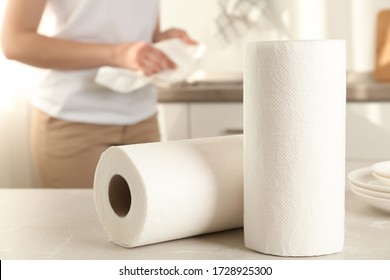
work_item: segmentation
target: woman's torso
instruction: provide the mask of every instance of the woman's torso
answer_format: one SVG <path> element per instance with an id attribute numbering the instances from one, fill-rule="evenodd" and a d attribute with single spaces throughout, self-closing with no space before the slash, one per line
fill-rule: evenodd
<path id="1" fill-rule="evenodd" d="M 70 71 L 46 70 L 42 80 L 32 97 L 32 104 L 52 116 L 71 121 L 104 124 L 131 124 L 144 119 L 154 114 L 156 110 L 155 89 L 151 86 L 147 86 L 137 91 L 127 94 L 116 93 L 95 83 L 94 79 L 97 69 Z M 92 43 L 102 43 L 113 44 L 136 41 L 142 41 L 151 42 L 153 33 L 158 20 L 159 0 L 48 0 L 45 13 L 52 15 L 55 20 L 52 36 L 64 39 Z"/>

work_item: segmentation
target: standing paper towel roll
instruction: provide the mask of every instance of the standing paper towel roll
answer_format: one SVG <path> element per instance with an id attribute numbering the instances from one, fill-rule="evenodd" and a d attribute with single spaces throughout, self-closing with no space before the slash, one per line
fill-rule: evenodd
<path id="1" fill-rule="evenodd" d="M 134 145 L 111 147 L 102 154 L 95 173 L 94 192 L 98 215 L 111 241 L 125 247 L 132 247 L 192 236 L 217 231 L 241 227 L 243 222 L 243 136 L 231 136 Z"/>
<path id="2" fill-rule="evenodd" d="M 268 254 L 284 256 L 310 256 L 334 253 L 342 250 L 344 241 L 345 114 L 346 90 L 345 41 L 326 40 L 324 41 L 300 41 L 254 42 L 248 44 L 246 48 L 244 78 L 244 217 L 245 245 L 249 248 Z"/>

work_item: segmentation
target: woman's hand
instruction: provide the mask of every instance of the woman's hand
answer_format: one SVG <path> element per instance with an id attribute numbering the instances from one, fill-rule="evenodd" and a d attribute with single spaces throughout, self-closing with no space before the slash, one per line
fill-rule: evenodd
<path id="1" fill-rule="evenodd" d="M 116 65 L 120 67 L 143 71 L 142 72 L 146 75 L 149 76 L 167 69 L 172 69 L 176 67 L 173 61 L 168 58 L 165 54 L 151 45 L 145 42 L 136 42 L 134 43 L 128 43 L 119 45 L 116 47 L 115 56 Z"/>
<path id="2" fill-rule="evenodd" d="M 188 44 L 197 44 L 197 42 L 190 37 L 187 33 L 187 32 L 181 29 L 176 28 L 172 28 L 162 32 L 158 32 L 154 37 L 154 41 L 157 42 L 169 39 L 173 39 L 175 38 L 180 39 L 184 42 Z"/>

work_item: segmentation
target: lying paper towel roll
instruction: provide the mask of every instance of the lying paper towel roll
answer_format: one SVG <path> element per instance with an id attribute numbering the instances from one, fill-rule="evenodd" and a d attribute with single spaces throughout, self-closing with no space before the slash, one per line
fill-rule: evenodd
<path id="1" fill-rule="evenodd" d="M 244 76 L 244 200 L 244 220 L 245 242 L 247 247 L 264 253 L 283 256 L 312 256 L 338 252 L 342 250 L 344 241 L 344 218 L 345 112 L 346 92 L 345 42 L 337 40 L 301 41 L 253 42 L 248 44 L 246 50 Z"/>
<path id="2" fill-rule="evenodd" d="M 242 135 L 145 144 L 111 147 L 103 153 L 96 169 L 94 187 L 95 201 L 98 215 L 111 241 L 125 247 L 133 247 L 234 228 L 242 227 L 243 219 L 243 140 Z"/>

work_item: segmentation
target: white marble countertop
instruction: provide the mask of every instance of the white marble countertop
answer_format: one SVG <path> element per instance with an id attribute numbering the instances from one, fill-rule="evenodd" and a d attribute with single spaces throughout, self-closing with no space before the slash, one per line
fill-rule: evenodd
<path id="1" fill-rule="evenodd" d="M 140 260 L 153 259 L 282 259 L 278 257 L 261 254 L 245 248 L 243 241 L 243 230 L 239 229 L 205 235 L 129 249 L 122 248 L 108 241 L 106 234 L 97 217 L 93 200 L 93 193 L 91 189 L 78 190 L 64 189 L 60 190 L 42 189 L 0 189 L 0 259 L 136 259 Z M 347 189 L 346 194 L 346 220 L 345 247 L 342 253 L 312 258 L 315 259 L 390 259 L 390 214 L 371 207 L 362 201 Z"/>

